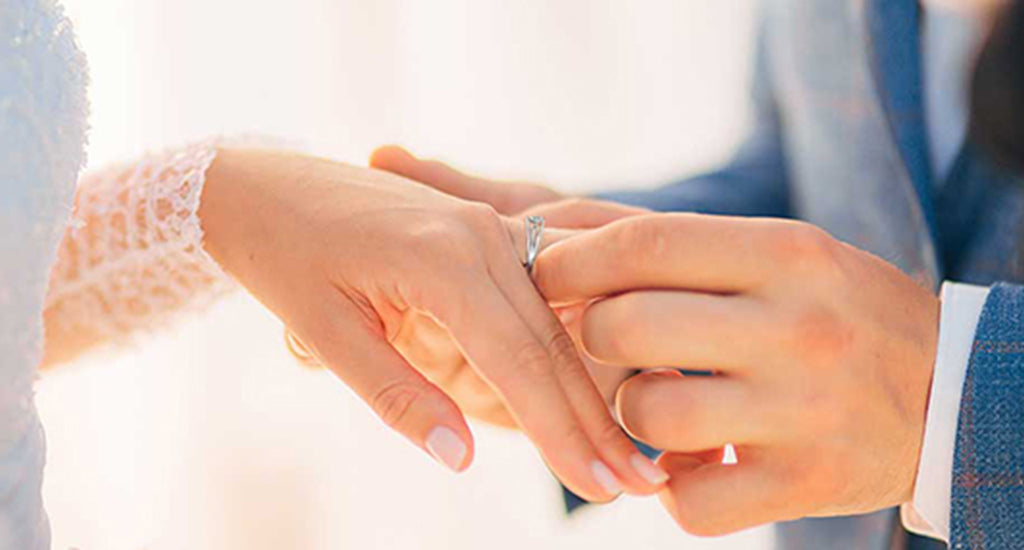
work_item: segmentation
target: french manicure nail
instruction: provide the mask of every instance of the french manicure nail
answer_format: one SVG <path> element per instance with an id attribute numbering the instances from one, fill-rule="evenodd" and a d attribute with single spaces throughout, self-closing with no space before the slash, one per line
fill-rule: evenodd
<path id="1" fill-rule="evenodd" d="M 594 461 L 591 465 L 591 470 L 595 479 L 605 492 L 611 495 L 619 495 L 622 491 L 622 487 L 611 471 L 606 465 L 599 461 Z"/>
<path id="2" fill-rule="evenodd" d="M 652 461 L 646 457 L 640 454 L 635 454 L 629 458 L 632 466 L 645 480 L 653 485 L 660 485 L 664 483 L 669 479 L 669 475 L 665 471 Z"/>
<path id="3" fill-rule="evenodd" d="M 467 452 L 466 445 L 453 430 L 444 426 L 437 426 L 426 437 L 425 445 L 430 454 L 439 462 L 457 473 L 460 469 Z"/>

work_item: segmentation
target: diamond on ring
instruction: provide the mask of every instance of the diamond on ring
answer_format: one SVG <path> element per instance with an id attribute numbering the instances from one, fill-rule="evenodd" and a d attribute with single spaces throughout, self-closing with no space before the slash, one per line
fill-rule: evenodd
<path id="1" fill-rule="evenodd" d="M 541 248 L 542 237 L 545 226 L 545 219 L 541 216 L 533 215 L 525 218 L 524 220 L 526 240 L 526 258 L 523 264 L 528 273 L 532 275 L 534 264 Z"/>

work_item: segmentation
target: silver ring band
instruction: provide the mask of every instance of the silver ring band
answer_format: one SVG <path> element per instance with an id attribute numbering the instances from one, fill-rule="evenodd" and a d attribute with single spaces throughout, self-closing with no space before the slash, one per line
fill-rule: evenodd
<path id="1" fill-rule="evenodd" d="M 523 264 L 528 273 L 532 275 L 533 270 L 536 259 L 541 249 L 542 237 L 545 226 L 545 217 L 533 215 L 525 218 L 524 221 L 526 241 L 526 258 Z"/>

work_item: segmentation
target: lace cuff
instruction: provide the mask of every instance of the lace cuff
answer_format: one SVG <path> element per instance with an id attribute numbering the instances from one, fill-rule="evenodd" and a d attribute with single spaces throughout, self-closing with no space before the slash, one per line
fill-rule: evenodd
<path id="1" fill-rule="evenodd" d="M 233 286 L 231 280 L 203 248 L 203 233 L 197 213 L 207 171 L 217 155 L 214 143 L 204 142 L 167 153 L 147 156 L 133 165 L 117 166 L 85 176 L 80 183 L 72 219 L 59 251 L 60 256 L 51 277 L 46 307 L 48 356 L 59 361 L 93 345 L 110 340 L 124 340 L 141 331 L 150 331 L 164 325 L 183 312 L 200 308 Z"/>

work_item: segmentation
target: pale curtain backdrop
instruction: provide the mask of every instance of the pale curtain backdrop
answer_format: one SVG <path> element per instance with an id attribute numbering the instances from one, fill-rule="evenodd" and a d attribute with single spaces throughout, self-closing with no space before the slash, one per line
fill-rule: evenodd
<path id="1" fill-rule="evenodd" d="M 283 137 L 323 155 L 361 164 L 375 145 L 396 142 L 484 174 L 540 180 L 569 192 L 652 184 L 711 166 L 726 156 L 747 123 L 744 96 L 752 27 L 751 0 L 720 2 L 689 0 L 292 0 L 65 0 L 92 67 L 90 167 L 213 134 L 256 133 Z M 241 292 L 206 313 L 161 333 L 126 352 L 101 354 L 41 376 L 37 396 L 50 444 L 44 494 L 54 529 L 54 548 L 110 549 L 547 548 L 761 548 L 770 537 L 764 529 L 716 540 L 696 540 L 680 532 L 654 499 L 629 498 L 564 519 L 557 488 L 531 446 L 519 435 L 477 425 L 477 462 L 466 475 L 452 476 L 385 428 L 330 374 L 301 369 L 285 354 L 280 323 Z"/>

